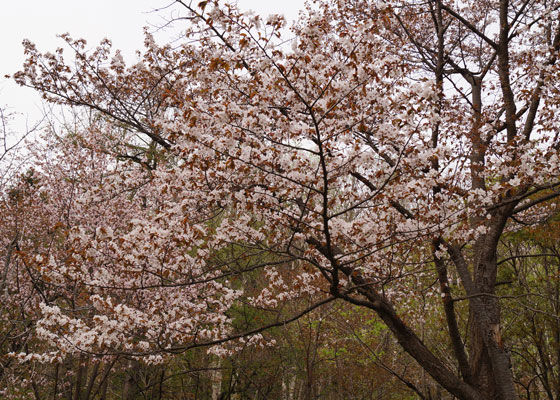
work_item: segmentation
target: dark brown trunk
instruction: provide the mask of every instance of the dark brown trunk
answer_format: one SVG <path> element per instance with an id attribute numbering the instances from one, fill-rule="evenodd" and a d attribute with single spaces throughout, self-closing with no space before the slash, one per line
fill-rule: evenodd
<path id="1" fill-rule="evenodd" d="M 513 400 L 518 398 L 514 386 L 509 355 L 503 346 L 500 329 L 500 305 L 498 300 L 495 296 L 495 287 L 497 268 L 497 244 L 507 218 L 513 207 L 509 209 L 503 209 L 492 218 L 488 225 L 489 233 L 477 240 L 474 247 L 474 278 L 471 278 L 468 265 L 461 252 L 457 247 L 450 246 L 450 253 L 460 275 L 469 299 L 471 322 L 471 338 L 470 342 L 471 364 L 474 381 L 487 399 Z"/>
<path id="2" fill-rule="evenodd" d="M 348 301 L 358 305 L 365 306 L 374 310 L 385 323 L 395 336 L 397 340 L 404 350 L 411 355 L 434 380 L 459 399 L 464 400 L 482 400 L 483 398 L 479 392 L 473 387 L 466 383 L 446 367 L 424 344 L 418 337 L 398 316 L 391 305 L 359 276 L 351 275 L 352 279 L 357 286 L 361 287 L 360 293 L 366 297 L 368 301 L 364 301 L 348 296 L 341 296 Z"/>

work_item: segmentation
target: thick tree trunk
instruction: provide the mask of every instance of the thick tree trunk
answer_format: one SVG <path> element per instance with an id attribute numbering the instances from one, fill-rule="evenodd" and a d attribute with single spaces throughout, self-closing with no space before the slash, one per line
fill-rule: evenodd
<path id="1" fill-rule="evenodd" d="M 488 234 L 481 237 L 474 246 L 475 255 L 474 260 L 474 278 L 471 278 L 468 265 L 459 249 L 451 245 L 450 252 L 462 280 L 469 299 L 471 322 L 470 359 L 473 378 L 475 384 L 486 399 L 515 400 L 517 396 L 513 379 L 509 355 L 503 346 L 500 329 L 500 305 L 498 300 L 495 296 L 495 286 L 497 271 L 497 244 L 510 210 L 503 210 L 494 216 L 489 225 L 490 230 Z"/>
<path id="2" fill-rule="evenodd" d="M 329 259 L 335 271 L 340 271 L 346 275 L 356 287 L 358 292 L 363 298 L 355 297 L 341 292 L 338 285 L 331 286 L 331 294 L 353 304 L 369 308 L 375 311 L 391 331 L 403 349 L 414 358 L 425 371 L 437 382 L 460 400 L 480 400 L 484 399 L 483 395 L 474 387 L 462 380 L 431 352 L 413 330 L 409 328 L 396 312 L 392 304 L 365 279 L 359 274 L 355 274 L 351 268 L 340 265 L 333 255 L 337 253 L 332 250 L 328 251 L 315 238 L 308 238 L 306 242 L 313 245 Z M 472 281 L 466 264 L 459 249 L 457 250 L 459 261 L 463 261 L 460 268 L 467 271 L 468 286 L 474 291 Z"/>
<path id="3" fill-rule="evenodd" d="M 434 380 L 459 399 L 464 400 L 482 400 L 484 397 L 473 387 L 466 383 L 446 367 L 425 345 L 420 339 L 398 316 L 390 303 L 389 303 L 359 276 L 351 275 L 351 271 L 347 271 L 354 283 L 361 288 L 360 293 L 366 297 L 369 301 L 364 301 L 348 296 L 341 296 L 352 303 L 373 309 L 385 323 L 395 336 L 402 348 L 414 358 L 424 370 L 430 374 Z"/>
<path id="4" fill-rule="evenodd" d="M 474 384 L 486 395 L 488 399 L 493 399 L 497 398 L 497 389 L 491 362 L 485 342 L 484 337 L 485 333 L 479 328 L 476 311 L 471 308 L 470 313 L 469 339 L 470 363 Z M 487 311 L 491 326 L 499 326 L 500 318 L 499 302 L 495 298 L 491 296 L 495 295 L 496 267 L 496 262 L 495 257 L 490 257 L 490 260 L 484 260 L 490 256 L 486 254 L 492 250 L 485 248 L 485 236 L 477 241 L 474 248 L 475 253 L 474 272 L 474 283 L 479 293 L 484 294 L 489 296 L 481 296 L 481 301 Z"/>

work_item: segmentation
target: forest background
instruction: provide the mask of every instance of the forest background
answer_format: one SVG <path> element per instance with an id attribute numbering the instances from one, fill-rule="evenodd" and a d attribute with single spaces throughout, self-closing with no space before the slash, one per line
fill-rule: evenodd
<path id="1" fill-rule="evenodd" d="M 39 93 L 47 104 L 44 121 L 27 131 L 14 125 L 6 106 L 2 114 L 0 264 L 0 397 L 11 399 L 410 399 L 560 399 L 560 281 L 558 212 L 560 149 L 558 58 L 560 47 L 560 2 L 550 0 L 412 1 L 331 0 L 310 2 L 291 26 L 281 17 L 246 13 L 225 1 L 172 1 L 158 12 L 167 17 L 165 29 L 176 36 L 160 45 L 149 29 L 144 34 L 144 48 L 131 60 L 104 38 L 98 46 L 64 33 L 61 48 L 41 50 L 31 41 L 24 41 L 25 63 L 10 79 Z"/>

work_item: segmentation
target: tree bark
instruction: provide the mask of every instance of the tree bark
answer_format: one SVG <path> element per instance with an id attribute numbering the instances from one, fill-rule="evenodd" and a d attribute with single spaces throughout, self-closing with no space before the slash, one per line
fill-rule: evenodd
<path id="1" fill-rule="evenodd" d="M 369 285 L 368 285 L 361 276 L 352 275 L 350 271 L 346 271 L 356 285 L 360 288 L 359 292 L 369 300 L 365 301 L 345 295 L 340 296 L 353 304 L 364 306 L 374 310 L 392 332 L 403 349 L 413 357 L 426 372 L 435 380 L 453 395 L 462 400 L 482 400 L 484 398 L 476 389 L 459 378 L 442 363 L 425 345 L 418 337 L 398 316 L 390 303 L 389 303 Z"/>

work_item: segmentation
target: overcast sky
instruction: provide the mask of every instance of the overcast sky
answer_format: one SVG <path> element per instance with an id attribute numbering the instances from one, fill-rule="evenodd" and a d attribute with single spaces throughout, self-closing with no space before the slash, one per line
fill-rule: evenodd
<path id="1" fill-rule="evenodd" d="M 22 114 L 16 125 L 21 126 L 27 114 L 30 120 L 36 119 L 40 114 L 40 100 L 31 90 L 19 87 L 9 80 L 5 79 L 4 75 L 13 73 L 20 69 L 24 59 L 21 43 L 24 38 L 30 39 L 42 51 L 53 50 L 61 46 L 62 42 L 56 35 L 67 32 L 74 38 L 83 37 L 92 46 L 106 36 L 112 40 L 114 48 L 121 49 L 130 56 L 134 54 L 134 50 L 142 48 L 144 26 L 161 24 L 164 16 L 169 16 L 169 11 L 151 12 L 155 9 L 168 5 L 172 0 L 42 0 L 12 1 L 2 0 L 0 11 L 0 45 L 2 50 L 0 60 L 0 106 L 8 106 L 10 110 Z M 284 14 L 289 20 L 296 19 L 299 9 L 303 7 L 304 0 L 238 0 L 240 9 L 251 9 L 263 15 L 274 13 Z"/>

